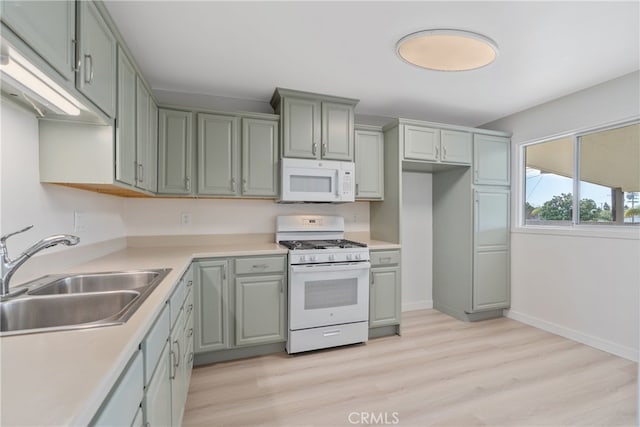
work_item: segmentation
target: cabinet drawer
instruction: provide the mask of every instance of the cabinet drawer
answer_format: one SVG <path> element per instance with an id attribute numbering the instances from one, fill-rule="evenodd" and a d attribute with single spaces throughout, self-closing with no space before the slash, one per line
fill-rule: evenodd
<path id="1" fill-rule="evenodd" d="M 148 385 L 154 372 L 163 349 L 167 341 L 170 330 L 170 311 L 168 305 L 165 304 L 153 327 L 151 329 L 143 342 L 142 346 L 144 353 L 144 384 Z"/>
<path id="2" fill-rule="evenodd" d="M 236 259 L 236 274 L 247 274 L 264 273 L 283 272 L 285 268 L 285 256 L 279 256 L 277 257 L 244 258 Z"/>
<path id="3" fill-rule="evenodd" d="M 370 254 L 371 264 L 372 266 L 385 265 L 395 265 L 400 264 L 400 251 L 372 251 Z"/>
<path id="4" fill-rule="evenodd" d="M 184 302 L 186 293 L 186 286 L 185 281 L 181 279 L 179 283 L 173 293 L 169 301 L 171 316 L 171 325 L 172 329 L 175 323 Z"/>

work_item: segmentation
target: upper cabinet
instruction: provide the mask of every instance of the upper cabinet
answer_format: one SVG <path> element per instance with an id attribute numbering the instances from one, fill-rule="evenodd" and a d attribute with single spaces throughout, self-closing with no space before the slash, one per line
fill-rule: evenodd
<path id="1" fill-rule="evenodd" d="M 197 151 L 198 163 L 198 193 L 205 195 L 222 195 L 226 196 L 238 194 L 239 159 L 238 154 L 238 133 L 239 119 L 234 116 L 207 114 L 199 113 L 198 118 L 198 147 Z"/>
<path id="2" fill-rule="evenodd" d="M 384 191 L 384 139 L 383 134 L 380 128 L 367 126 L 357 126 L 355 132 L 355 173 L 356 177 L 355 192 L 355 198 L 365 200 L 382 200 Z"/>
<path id="3" fill-rule="evenodd" d="M 279 116 L 282 130 L 281 142 L 283 157 L 353 161 L 354 157 L 354 108 L 358 101 L 354 99 L 341 98 L 277 88 L 270 103 Z"/>
<path id="4" fill-rule="evenodd" d="M 242 196 L 277 197 L 278 193 L 279 152 L 278 147 L 279 129 L 277 120 L 270 119 L 242 118 Z"/>
<path id="5" fill-rule="evenodd" d="M 166 109 L 159 109 L 158 158 L 158 193 L 163 194 L 188 195 L 193 193 L 192 179 L 193 133 L 193 116 L 192 112 Z"/>
<path id="6" fill-rule="evenodd" d="M 474 184 L 481 185 L 491 185 L 506 186 L 510 185 L 510 142 L 509 138 L 490 135 L 475 134 L 474 139 Z"/>
<path id="7" fill-rule="evenodd" d="M 424 161 L 434 163 L 440 163 L 470 165 L 472 158 L 472 134 L 468 132 L 445 129 L 439 129 L 416 124 L 403 124 L 401 133 L 403 141 L 403 159 L 413 161 Z"/>
<path id="8" fill-rule="evenodd" d="M 130 61 L 121 49 L 118 49 L 118 71 L 117 88 L 118 94 L 116 128 L 116 155 L 115 176 L 118 181 L 133 186 L 136 184 L 136 171 L 137 167 L 136 158 L 136 73 L 135 69 Z"/>
<path id="9" fill-rule="evenodd" d="M 115 117 L 116 101 L 116 56 L 117 42 L 110 29 L 94 3 L 90 1 L 77 1 L 79 22 L 77 31 L 80 68 L 76 77 L 76 85 L 79 90 L 106 114 L 111 117 Z"/>
<path id="10" fill-rule="evenodd" d="M 16 1 L 0 1 L 0 15 L 4 23 L 8 26 L 23 40 L 28 44 L 61 75 L 68 81 L 73 82 L 75 71 L 74 59 L 75 45 L 75 12 L 76 2 L 72 0 L 64 1 L 29 1 L 20 0 Z"/>

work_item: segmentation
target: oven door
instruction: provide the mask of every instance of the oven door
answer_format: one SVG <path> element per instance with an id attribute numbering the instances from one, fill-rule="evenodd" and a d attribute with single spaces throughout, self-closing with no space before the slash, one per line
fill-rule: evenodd
<path id="1" fill-rule="evenodd" d="M 289 329 L 294 330 L 346 323 L 368 321 L 369 305 L 369 278 L 370 262 L 354 262 L 348 263 L 298 265 L 290 266 L 289 287 Z"/>

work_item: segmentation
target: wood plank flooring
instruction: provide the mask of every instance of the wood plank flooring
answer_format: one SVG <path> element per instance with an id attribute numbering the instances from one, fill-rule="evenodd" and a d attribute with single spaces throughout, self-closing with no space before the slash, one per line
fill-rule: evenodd
<path id="1" fill-rule="evenodd" d="M 184 426 L 340 426 L 363 425 L 434 426 L 551 426 L 586 425 L 597 426 L 636 425 L 637 367 L 635 363 L 506 318 L 470 323 L 462 322 L 434 310 L 407 312 L 403 316 L 403 335 L 373 339 L 366 344 L 312 352 L 293 356 L 283 353 L 204 366 L 194 369 L 184 419 Z"/>

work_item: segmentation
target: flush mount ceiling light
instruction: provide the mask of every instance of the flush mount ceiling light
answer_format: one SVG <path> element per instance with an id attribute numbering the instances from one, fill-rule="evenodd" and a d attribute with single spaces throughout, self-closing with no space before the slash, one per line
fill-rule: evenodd
<path id="1" fill-rule="evenodd" d="M 396 45 L 396 50 L 399 57 L 409 63 L 427 69 L 442 71 L 462 71 L 471 70 L 483 67 L 493 62 L 498 55 L 498 47 L 494 41 L 480 34 L 462 30 L 444 29 L 435 29 L 416 32 L 403 37 Z"/>

